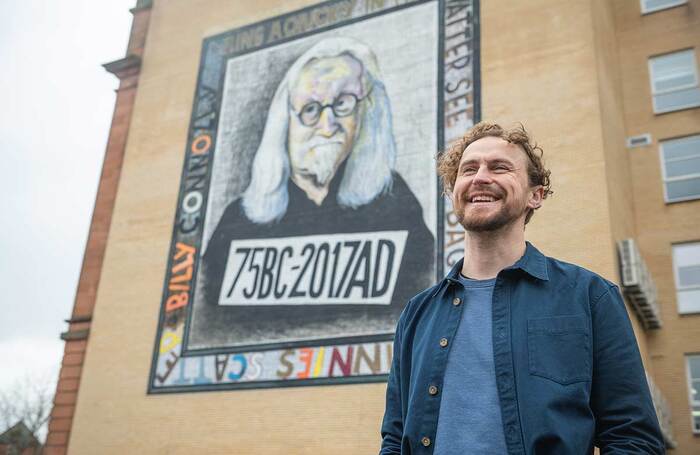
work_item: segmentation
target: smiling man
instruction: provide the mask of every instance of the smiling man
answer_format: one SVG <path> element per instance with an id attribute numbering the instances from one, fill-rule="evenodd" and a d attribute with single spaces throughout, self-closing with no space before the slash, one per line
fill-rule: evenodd
<path id="1" fill-rule="evenodd" d="M 550 193 L 550 172 L 543 166 L 541 149 L 532 143 L 523 127 L 506 130 L 494 123 L 478 123 L 459 141 L 439 157 L 437 168 L 461 225 L 465 228 L 465 255 L 441 282 L 410 299 L 400 318 L 395 335 L 394 358 L 388 384 L 385 415 L 382 427 L 382 454 L 482 454 L 588 454 L 598 446 L 602 453 L 664 454 L 664 446 L 634 334 L 617 286 L 588 270 L 544 256 L 524 238 L 525 226 Z"/>

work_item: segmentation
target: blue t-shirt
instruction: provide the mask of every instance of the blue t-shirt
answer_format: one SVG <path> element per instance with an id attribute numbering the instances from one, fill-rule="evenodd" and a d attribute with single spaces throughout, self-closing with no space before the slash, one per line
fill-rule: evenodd
<path id="1" fill-rule="evenodd" d="M 459 274 L 459 280 L 464 287 L 464 305 L 459 326 L 451 345 L 446 367 L 438 420 L 434 454 L 441 455 L 469 453 L 490 454 L 507 454 L 496 383 L 492 341 L 492 296 L 496 279 L 478 280 L 467 279 Z"/>

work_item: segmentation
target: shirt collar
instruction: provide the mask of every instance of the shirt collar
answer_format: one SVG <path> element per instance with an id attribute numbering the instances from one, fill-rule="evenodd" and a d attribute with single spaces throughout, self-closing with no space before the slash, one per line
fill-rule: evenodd
<path id="1" fill-rule="evenodd" d="M 536 248 L 529 242 L 526 242 L 526 250 L 523 256 L 512 266 L 507 269 L 520 269 L 532 276 L 543 281 L 549 281 L 546 257 Z"/>
<path id="2" fill-rule="evenodd" d="M 535 247 L 530 243 L 526 241 L 526 250 L 522 257 L 511 266 L 506 268 L 505 270 L 519 269 L 531 276 L 540 280 L 545 281 L 549 280 L 547 269 L 546 257 Z M 445 280 L 453 282 L 458 281 L 458 276 L 462 268 L 464 259 L 462 258 L 455 264 L 445 278 Z"/>

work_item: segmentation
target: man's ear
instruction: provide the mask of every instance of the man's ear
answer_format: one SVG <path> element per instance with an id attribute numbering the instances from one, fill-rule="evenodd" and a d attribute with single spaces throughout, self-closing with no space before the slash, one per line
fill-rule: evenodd
<path id="1" fill-rule="evenodd" d="M 539 185 L 538 186 L 531 188 L 531 193 L 528 202 L 527 206 L 534 210 L 540 208 L 542 204 L 544 197 L 544 190 L 543 186 Z"/>

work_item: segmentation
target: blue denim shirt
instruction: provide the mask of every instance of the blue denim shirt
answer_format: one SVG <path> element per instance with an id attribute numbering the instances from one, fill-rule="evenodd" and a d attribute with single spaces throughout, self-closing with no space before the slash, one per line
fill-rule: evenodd
<path id="1" fill-rule="evenodd" d="M 666 453 L 635 337 L 622 299 L 616 286 L 586 269 L 546 257 L 528 242 L 523 258 L 498 274 L 492 300 L 492 338 L 496 381 L 508 454 L 591 454 L 594 445 L 601 448 L 601 454 Z M 442 281 L 411 299 L 400 317 L 394 341 L 394 356 L 387 388 L 386 409 L 381 431 L 383 440 L 381 454 L 431 454 L 434 448 L 443 379 L 449 351 L 464 305 L 457 276 L 462 266 L 461 260 Z"/>

